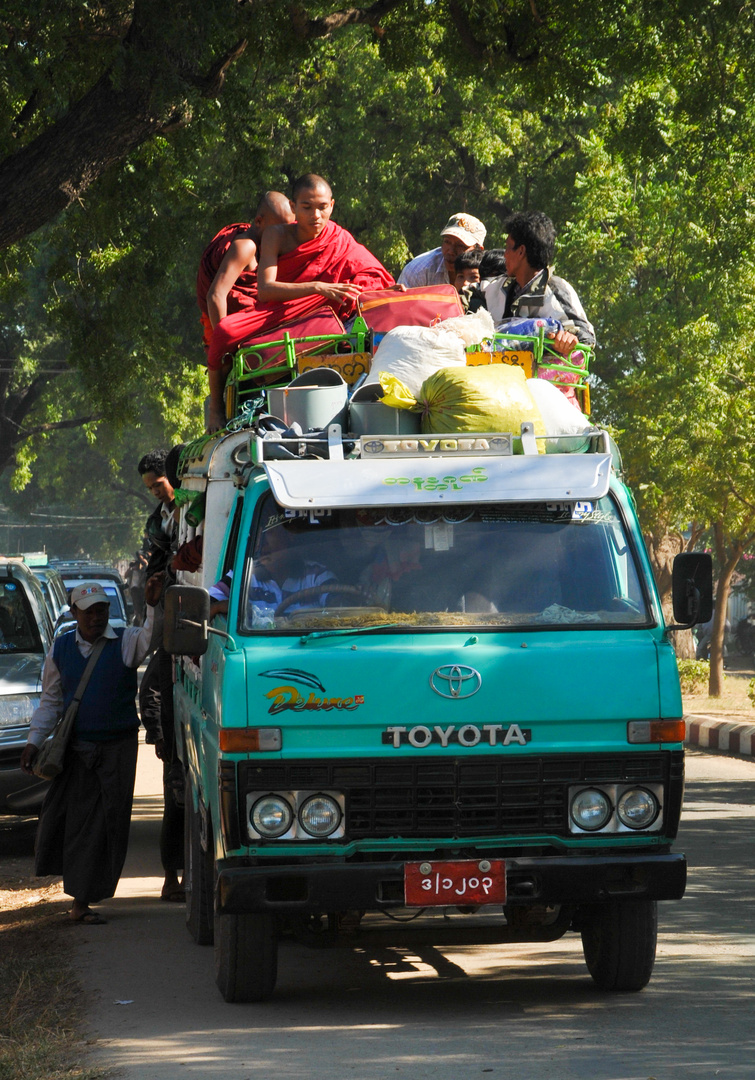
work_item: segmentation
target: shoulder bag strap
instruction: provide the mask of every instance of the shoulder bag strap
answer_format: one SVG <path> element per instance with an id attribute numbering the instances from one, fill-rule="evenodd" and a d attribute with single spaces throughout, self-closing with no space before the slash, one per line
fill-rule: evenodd
<path id="1" fill-rule="evenodd" d="M 84 693 L 93 670 L 103 650 L 108 639 L 103 636 L 96 643 L 91 653 L 72 700 L 68 707 L 67 712 L 71 710 L 77 711 L 81 699 Z"/>

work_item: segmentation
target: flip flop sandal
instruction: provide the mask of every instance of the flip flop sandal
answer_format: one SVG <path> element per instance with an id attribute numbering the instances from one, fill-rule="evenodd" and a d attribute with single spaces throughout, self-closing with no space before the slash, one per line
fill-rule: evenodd
<path id="1" fill-rule="evenodd" d="M 180 886 L 177 886 L 167 892 L 161 892 L 160 897 L 161 900 L 166 902 L 185 903 L 186 899 L 186 894 L 184 888 Z"/>
<path id="2" fill-rule="evenodd" d="M 69 917 L 70 921 L 76 924 L 93 925 L 103 925 L 107 924 L 107 920 L 103 918 L 97 913 L 90 909 L 88 909 L 75 919 Z"/>

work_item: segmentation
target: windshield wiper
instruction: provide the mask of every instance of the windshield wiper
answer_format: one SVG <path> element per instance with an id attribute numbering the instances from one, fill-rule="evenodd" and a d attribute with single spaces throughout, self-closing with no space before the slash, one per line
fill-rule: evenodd
<path id="1" fill-rule="evenodd" d="M 324 630 L 311 632 L 304 635 L 300 638 L 300 644 L 303 646 L 311 641 L 334 636 L 339 636 L 354 635 L 382 629 L 395 627 L 403 624 L 394 622 L 392 623 L 382 623 L 371 626 Z"/>

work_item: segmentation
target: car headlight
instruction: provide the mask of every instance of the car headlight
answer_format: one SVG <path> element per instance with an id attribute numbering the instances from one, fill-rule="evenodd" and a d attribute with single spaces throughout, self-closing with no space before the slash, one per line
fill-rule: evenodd
<path id="1" fill-rule="evenodd" d="M 289 803 L 280 796 L 271 794 L 262 797 L 255 802 L 250 812 L 250 822 L 255 831 L 261 836 L 275 838 L 283 835 L 290 829 L 293 822 L 293 811 Z"/>
<path id="2" fill-rule="evenodd" d="M 327 837 L 337 830 L 341 822 L 341 810 L 336 800 L 327 795 L 317 794 L 308 798 L 302 805 L 299 812 L 299 822 L 301 826 L 311 837 Z"/>
<path id="3" fill-rule="evenodd" d="M 14 695 L 0 696 L 0 728 L 25 726 L 29 724 L 34 710 L 39 706 L 40 694 L 20 694 Z"/>
<path id="4" fill-rule="evenodd" d="M 573 821 L 578 828 L 588 831 L 596 831 L 604 828 L 611 818 L 612 812 L 611 802 L 604 792 L 598 789 L 583 789 L 573 797 L 571 805 L 571 816 Z"/>
<path id="5" fill-rule="evenodd" d="M 655 821 L 660 809 L 657 799 L 651 792 L 643 788 L 633 788 L 623 792 L 617 803 L 617 814 L 623 825 L 633 829 L 645 829 Z"/>

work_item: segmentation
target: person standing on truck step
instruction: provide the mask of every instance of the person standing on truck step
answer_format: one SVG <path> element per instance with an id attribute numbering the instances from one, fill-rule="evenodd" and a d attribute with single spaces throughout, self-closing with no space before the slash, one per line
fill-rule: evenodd
<path id="1" fill-rule="evenodd" d="M 285 321 L 304 317 L 327 305 L 340 317 L 349 318 L 355 310 L 357 296 L 364 289 L 385 289 L 394 285 L 394 279 L 376 257 L 347 231 L 331 221 L 334 201 L 329 183 L 317 174 L 306 174 L 294 183 L 292 203 L 296 219 L 295 223 L 270 226 L 263 234 L 258 269 L 258 299 L 246 308 L 220 320 L 213 332 L 208 355 L 210 391 L 210 431 L 224 424 L 223 393 L 227 372 L 223 367 L 225 358 L 256 335 L 279 326 Z"/>
<path id="2" fill-rule="evenodd" d="M 139 703 L 141 719 L 147 733 L 146 742 L 154 746 L 156 755 L 163 765 L 163 791 L 164 805 L 160 836 L 160 854 L 164 875 L 160 896 L 162 900 L 177 903 L 185 902 L 185 891 L 178 875 L 184 864 L 184 783 L 183 766 L 178 754 L 173 707 L 173 659 L 158 643 L 141 681 L 139 689 Z M 161 511 L 172 506 L 175 488 L 179 486 L 178 465 L 184 444 L 179 444 L 167 452 L 155 451 L 141 459 L 138 466 L 144 483 L 161 501 L 158 507 Z M 177 538 L 176 515 L 172 512 L 163 525 L 168 531 L 158 538 L 155 561 L 162 571 L 163 589 L 176 581 L 172 566 Z M 156 479 L 155 472 L 163 474 Z M 162 594 L 158 599 L 162 606 Z"/>
<path id="3" fill-rule="evenodd" d="M 74 898 L 69 917 L 77 923 L 100 924 L 106 921 L 89 906 L 114 895 L 127 853 L 137 754 L 139 721 L 136 709 L 137 669 L 149 650 L 155 602 L 162 586 L 159 575 L 149 579 L 145 591 L 147 609 L 144 625 L 115 630 L 108 622 L 109 602 L 102 585 L 86 581 L 72 589 L 70 605 L 78 627 L 58 637 L 44 660 L 41 701 L 32 717 L 27 744 L 21 754 L 21 768 L 29 774 L 41 745 L 75 695 L 80 679 L 96 643 L 105 640 L 80 702 L 62 773 L 54 779 L 42 807 L 36 844 L 36 875 L 63 875 L 63 890 Z"/>
<path id="4" fill-rule="evenodd" d="M 455 258 L 474 247 L 483 248 L 486 235 L 486 228 L 480 220 L 468 214 L 458 213 L 451 217 L 441 232 L 441 245 L 416 257 L 405 265 L 397 281 L 408 288 L 441 284 L 454 284 L 456 275 Z"/>
<path id="5" fill-rule="evenodd" d="M 521 212 L 510 217 L 504 226 L 508 234 L 504 251 L 506 274 L 489 280 L 481 280 L 478 294 L 491 315 L 497 330 L 509 318 L 552 318 L 562 323 L 564 329 L 552 335 L 549 344 L 562 355 L 567 356 L 580 343 L 593 346 L 595 342 L 595 332 L 585 313 L 576 291 L 567 281 L 553 274 L 552 264 L 555 252 L 556 233 L 553 223 L 545 214 L 538 212 Z M 470 311 L 477 309 L 472 301 Z"/>
<path id="6" fill-rule="evenodd" d="M 170 555 L 172 542 L 176 532 L 174 488 L 166 476 L 166 467 L 167 450 L 156 449 L 143 456 L 136 467 L 146 488 L 159 502 L 148 518 L 144 530 L 149 543 L 147 577 L 166 568 Z"/>

